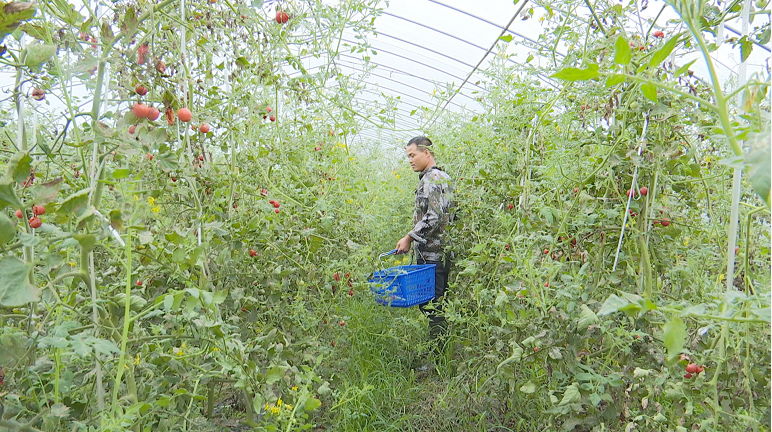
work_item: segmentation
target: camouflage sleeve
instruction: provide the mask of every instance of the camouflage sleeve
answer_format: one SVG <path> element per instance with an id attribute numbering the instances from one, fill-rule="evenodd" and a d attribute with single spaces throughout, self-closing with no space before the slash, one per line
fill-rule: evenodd
<path id="1" fill-rule="evenodd" d="M 419 243 L 425 244 L 435 231 L 442 225 L 443 217 L 449 208 L 449 197 L 446 193 L 442 183 L 444 179 L 432 179 L 424 183 L 423 187 L 417 192 L 416 201 L 417 206 L 425 210 L 423 217 L 416 223 L 412 231 L 407 234 Z"/>

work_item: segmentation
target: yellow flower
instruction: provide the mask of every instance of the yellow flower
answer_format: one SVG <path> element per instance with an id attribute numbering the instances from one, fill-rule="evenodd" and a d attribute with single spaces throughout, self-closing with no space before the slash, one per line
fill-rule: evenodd
<path id="1" fill-rule="evenodd" d="M 683 244 L 684 246 L 688 246 L 689 242 L 689 238 L 688 237 L 684 239 Z"/>
<path id="2" fill-rule="evenodd" d="M 354 161 L 354 157 L 349 157 L 349 161 Z"/>
<path id="3" fill-rule="evenodd" d="M 298 389 L 298 387 L 297 386 L 293 386 L 291 389 L 293 390 L 291 391 L 297 391 Z"/>
<path id="4" fill-rule="evenodd" d="M 140 356 L 138 352 L 134 361 L 135 366 L 140 364 Z"/>
<path id="5" fill-rule="evenodd" d="M 288 404 L 285 404 L 285 408 L 288 410 L 292 410 L 292 405 Z"/>
<path id="6" fill-rule="evenodd" d="M 160 206 L 156 206 L 151 208 L 151 211 L 156 213 L 160 212 Z"/>
<path id="7" fill-rule="evenodd" d="M 705 162 L 708 163 L 712 162 L 711 161 L 711 160 L 710 156 L 706 156 L 705 158 Z"/>
<path id="8" fill-rule="evenodd" d="M 214 346 L 210 349 L 212 350 L 210 351 L 217 352 L 221 351 L 218 347 Z"/>
<path id="9" fill-rule="evenodd" d="M 75 262 L 70 262 L 68 264 L 72 267 L 74 267 L 78 264 Z"/>
<path id="10" fill-rule="evenodd" d="M 278 406 L 272 406 L 270 409 L 271 413 L 276 414 L 280 413 L 280 409 L 281 410 Z"/>
<path id="11" fill-rule="evenodd" d="M 155 202 L 154 197 L 148 197 L 147 202 L 148 200 L 148 202 L 151 206 L 154 205 Z"/>
<path id="12" fill-rule="evenodd" d="M 267 411 L 269 410 L 271 405 L 268 403 L 266 403 L 264 409 L 265 407 L 266 412 Z"/>
<path id="13" fill-rule="evenodd" d="M 398 173 L 396 176 L 397 179 L 401 178 L 401 177 Z"/>
<path id="14" fill-rule="evenodd" d="M 283 402 L 281 398 L 279 398 L 276 403 L 277 406 L 280 407 L 281 407 Z"/>
<path id="15" fill-rule="evenodd" d="M 136 195 L 134 195 L 133 198 L 135 200 L 139 200 L 139 197 Z"/>

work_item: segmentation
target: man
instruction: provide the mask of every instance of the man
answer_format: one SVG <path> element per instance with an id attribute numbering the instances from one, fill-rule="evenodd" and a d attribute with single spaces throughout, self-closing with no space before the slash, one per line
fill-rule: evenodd
<path id="1" fill-rule="evenodd" d="M 419 181 L 415 196 L 415 207 L 413 219 L 413 230 L 397 242 L 397 254 L 410 252 L 412 242 L 416 242 L 417 264 L 435 264 L 435 297 L 431 306 L 427 303 L 419 305 L 420 310 L 428 316 L 430 341 L 436 343 L 438 338 L 444 338 L 447 328 L 446 320 L 442 313 L 441 300 L 448 286 L 448 273 L 450 262 L 444 249 L 447 242 L 445 238 L 445 230 L 452 217 L 453 182 L 449 175 L 437 167 L 431 147 L 432 143 L 427 137 L 415 137 L 409 141 L 406 150 L 408 159 L 413 171 L 419 173 Z"/>

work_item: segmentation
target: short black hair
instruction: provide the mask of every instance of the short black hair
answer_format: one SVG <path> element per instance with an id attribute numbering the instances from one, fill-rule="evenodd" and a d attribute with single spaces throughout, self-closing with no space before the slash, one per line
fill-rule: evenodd
<path id="1" fill-rule="evenodd" d="M 407 146 L 414 145 L 418 147 L 422 147 L 426 149 L 431 151 L 430 147 L 433 145 L 432 141 L 428 138 L 424 136 L 418 136 L 413 138 L 408 142 Z"/>
<path id="2" fill-rule="evenodd" d="M 432 146 L 432 141 L 428 138 L 424 136 L 418 136 L 413 138 L 409 141 L 407 145 L 414 145 L 428 147 Z"/>

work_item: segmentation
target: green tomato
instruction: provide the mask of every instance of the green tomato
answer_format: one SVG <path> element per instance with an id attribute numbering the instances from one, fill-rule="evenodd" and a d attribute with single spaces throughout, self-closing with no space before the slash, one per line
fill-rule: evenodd
<path id="1" fill-rule="evenodd" d="M 755 3 L 756 8 L 759 10 L 763 10 L 768 5 L 768 1 L 770 0 L 756 0 Z"/>
<path id="2" fill-rule="evenodd" d="M 630 109 L 637 109 L 641 106 L 640 105 L 637 101 L 633 101 L 630 105 Z"/>

